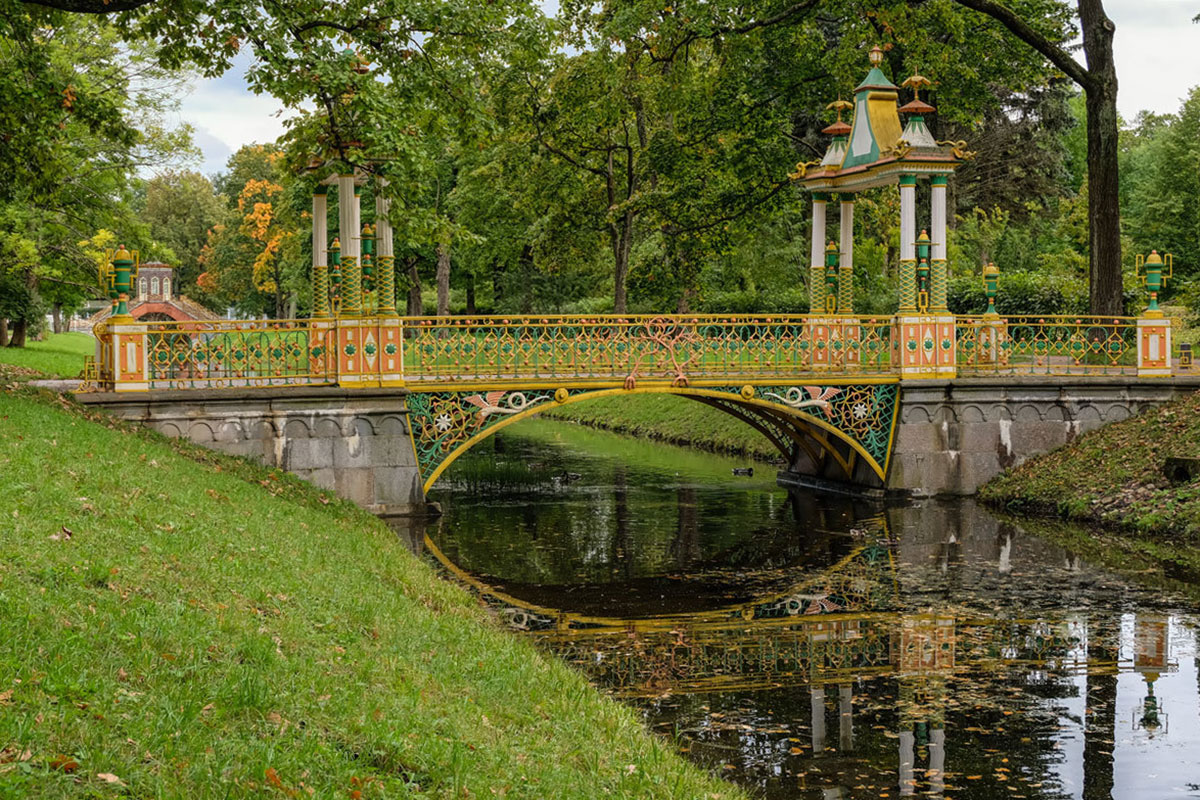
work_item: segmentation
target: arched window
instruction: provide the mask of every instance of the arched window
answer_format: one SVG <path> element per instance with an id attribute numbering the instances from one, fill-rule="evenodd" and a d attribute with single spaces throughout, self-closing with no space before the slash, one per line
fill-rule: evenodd
<path id="1" fill-rule="evenodd" d="M 151 295 L 155 296 L 159 295 L 159 290 L 160 290 L 158 277 L 152 277 L 151 280 L 150 289 Z"/>
<path id="2" fill-rule="evenodd" d="M 164 277 L 162 283 L 162 293 L 164 297 L 168 298 L 171 296 L 170 285 L 171 279 L 168 277 Z"/>
<path id="3" fill-rule="evenodd" d="M 139 299 L 145 299 L 147 295 L 147 291 L 148 283 L 146 278 L 142 278 L 139 282 Z"/>

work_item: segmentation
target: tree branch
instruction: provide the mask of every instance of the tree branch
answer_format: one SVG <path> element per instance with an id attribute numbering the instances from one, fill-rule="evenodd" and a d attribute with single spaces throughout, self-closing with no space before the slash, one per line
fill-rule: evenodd
<path id="1" fill-rule="evenodd" d="M 154 2 L 156 0 L 20 0 L 24 5 L 38 5 L 72 13 L 91 14 L 107 14 L 133 10 Z"/>
<path id="2" fill-rule="evenodd" d="M 958 4 L 988 16 L 1000 23 L 1014 35 L 1047 58 L 1050 62 L 1073 80 L 1086 91 L 1093 87 L 1096 82 L 1094 76 L 1074 59 L 1067 50 L 1037 31 L 1020 16 L 1005 5 L 994 0 L 955 0 Z"/>

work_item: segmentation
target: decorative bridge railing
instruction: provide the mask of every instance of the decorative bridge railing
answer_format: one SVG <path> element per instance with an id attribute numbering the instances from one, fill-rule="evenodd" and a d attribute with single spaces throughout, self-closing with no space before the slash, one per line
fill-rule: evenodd
<path id="1" fill-rule="evenodd" d="M 364 386 L 405 385 L 418 391 L 455 385 L 497 389 L 556 384 L 636 387 L 640 382 L 673 386 L 868 379 L 941 378 L 960 376 L 1167 375 L 1190 366 L 1190 353 L 1172 353 L 1172 320 L 1161 318 L 1062 316 L 881 317 L 812 315 L 592 315 L 574 316 L 370 317 L 341 319 L 143 323 L 114 321 L 97 326 L 98 354 L 87 375 L 90 388 L 122 391 L 329 385 Z"/>

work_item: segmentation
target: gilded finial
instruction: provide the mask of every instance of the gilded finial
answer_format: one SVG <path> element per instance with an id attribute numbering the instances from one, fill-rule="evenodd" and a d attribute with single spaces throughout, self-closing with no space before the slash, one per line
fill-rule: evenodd
<path id="1" fill-rule="evenodd" d="M 878 67 L 882 64 L 884 57 L 884 50 L 879 46 L 877 45 L 873 47 L 869 53 L 869 60 L 873 67 Z"/>
<path id="2" fill-rule="evenodd" d="M 837 115 L 837 122 L 842 123 L 842 113 L 850 110 L 853 108 L 853 104 L 839 97 L 839 99 L 830 103 L 826 107 L 827 110 L 835 110 Z"/>

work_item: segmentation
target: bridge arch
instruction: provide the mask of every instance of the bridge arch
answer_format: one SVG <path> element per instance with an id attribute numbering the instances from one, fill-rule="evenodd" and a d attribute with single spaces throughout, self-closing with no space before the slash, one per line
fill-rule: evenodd
<path id="1" fill-rule="evenodd" d="M 518 390 L 415 392 L 409 396 L 410 423 L 424 491 L 428 492 L 447 468 L 465 453 L 500 430 L 550 408 L 619 395 L 640 394 L 677 394 L 734 416 L 763 434 L 792 467 L 826 478 L 875 487 L 884 485 L 896 421 L 899 392 L 894 382 L 862 384 L 828 384 L 797 386 L 682 386 L 665 384 L 627 388 L 614 387 L 552 388 Z"/>

